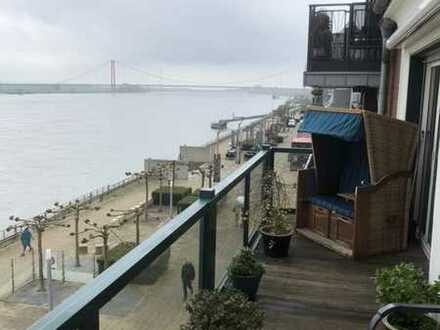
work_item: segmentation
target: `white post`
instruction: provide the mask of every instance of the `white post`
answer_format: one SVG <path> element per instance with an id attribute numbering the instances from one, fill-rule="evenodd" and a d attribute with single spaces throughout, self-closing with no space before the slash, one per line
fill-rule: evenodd
<path id="1" fill-rule="evenodd" d="M 52 265 L 54 261 L 53 260 L 50 249 L 47 249 L 46 252 L 47 273 L 47 277 L 48 285 L 47 283 L 48 291 L 48 302 L 49 310 L 53 310 L 53 297 L 52 278 Z"/>
<path id="2" fill-rule="evenodd" d="M 14 269 L 14 260 L 15 259 L 11 258 L 11 280 L 12 290 L 12 294 L 15 294 L 15 286 Z"/>
<path id="3" fill-rule="evenodd" d="M 97 277 L 96 276 L 96 255 L 94 254 L 92 259 L 93 265 L 92 264 L 93 274 L 93 278 Z"/>
<path id="4" fill-rule="evenodd" d="M 32 261 L 32 280 L 35 281 L 36 277 L 35 263 L 35 259 L 34 250 L 33 247 L 31 251 Z"/>
<path id="5" fill-rule="evenodd" d="M 65 281 L 65 264 L 64 251 L 61 251 L 61 258 L 62 274 L 62 283 L 66 282 Z"/>
<path id="6" fill-rule="evenodd" d="M 173 184 L 174 184 L 172 179 L 167 181 L 169 182 L 169 200 L 170 201 L 169 208 L 169 218 L 171 219 L 173 216 Z"/>

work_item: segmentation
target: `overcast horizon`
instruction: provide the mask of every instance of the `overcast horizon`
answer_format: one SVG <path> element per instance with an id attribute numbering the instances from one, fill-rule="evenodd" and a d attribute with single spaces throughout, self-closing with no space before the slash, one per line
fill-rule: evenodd
<path id="1" fill-rule="evenodd" d="M 151 1 L 125 0 L 90 1 L 82 0 L 71 1 L 49 0 L 45 1 L 3 0 L 0 6 L 0 36 L 3 48 L 0 57 L 0 83 L 54 83 L 61 82 L 84 83 L 107 83 L 109 79 L 109 60 L 117 60 L 117 83 L 186 83 L 252 85 L 259 84 L 267 86 L 302 87 L 302 76 L 306 63 L 308 16 L 308 5 L 312 3 L 329 3 L 335 0 L 312 1 L 308 0 L 275 0 L 271 2 L 244 0 L 227 0 L 217 1 L 195 0 Z M 157 76 L 172 78 L 166 80 Z"/>

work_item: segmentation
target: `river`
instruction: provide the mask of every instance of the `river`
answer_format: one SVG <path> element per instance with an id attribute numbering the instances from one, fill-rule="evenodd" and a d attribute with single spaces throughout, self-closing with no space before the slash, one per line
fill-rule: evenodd
<path id="1" fill-rule="evenodd" d="M 176 159 L 179 145 L 199 145 L 213 139 L 215 134 L 210 128 L 210 123 L 233 114 L 242 116 L 267 113 L 284 100 L 272 100 L 272 96 L 228 91 L 189 91 L 185 92 L 154 92 L 142 94 L 54 94 L 0 95 L 0 229 L 8 225 L 10 215 L 29 217 L 37 214 L 57 201 L 67 201 L 94 189 L 121 180 L 126 170 L 142 169 L 144 158 L 159 158 Z"/>

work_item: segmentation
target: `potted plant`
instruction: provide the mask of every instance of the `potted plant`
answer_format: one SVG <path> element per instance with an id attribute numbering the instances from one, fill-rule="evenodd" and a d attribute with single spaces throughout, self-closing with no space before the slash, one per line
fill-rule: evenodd
<path id="1" fill-rule="evenodd" d="M 203 329 L 216 330 L 258 330 L 263 328 L 263 312 L 260 311 L 256 303 L 248 301 L 246 297 L 239 292 L 230 290 L 226 291 L 215 291 L 202 291 L 195 295 L 186 306 L 186 310 L 190 313 L 188 322 L 181 326 L 181 330 L 199 330 Z"/>
<path id="2" fill-rule="evenodd" d="M 393 267 L 381 269 L 376 272 L 375 280 L 377 301 L 384 305 L 392 303 L 417 304 L 440 304 L 440 282 L 436 281 L 434 284 L 430 284 L 426 279 L 423 272 L 412 264 L 404 263 Z M 395 330 L 417 329 L 424 330 L 438 329 L 438 323 L 428 316 L 412 313 L 405 312 L 401 313 L 397 312 L 388 316 L 383 320 L 383 324 L 386 329 Z"/>
<path id="3" fill-rule="evenodd" d="M 275 172 L 269 172 L 264 176 L 263 189 L 264 197 L 262 203 L 262 222 L 260 227 L 260 231 L 262 235 L 264 252 L 266 256 L 277 258 L 282 257 L 287 257 L 289 252 L 290 242 L 293 235 L 293 226 L 288 222 L 287 206 L 288 196 L 285 188 L 286 186 Z"/>
<path id="4" fill-rule="evenodd" d="M 240 253 L 233 258 L 231 263 L 228 268 L 228 274 L 232 281 L 233 288 L 238 290 L 244 293 L 250 300 L 255 301 L 260 281 L 264 272 L 264 268 L 262 264 L 258 263 L 251 249 L 245 248 L 240 251 Z"/>

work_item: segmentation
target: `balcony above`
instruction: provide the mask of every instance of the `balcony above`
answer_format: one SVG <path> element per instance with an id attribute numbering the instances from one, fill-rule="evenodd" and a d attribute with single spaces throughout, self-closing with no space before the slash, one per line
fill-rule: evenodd
<path id="1" fill-rule="evenodd" d="M 379 81 L 382 41 L 378 20 L 378 16 L 371 11 L 367 3 L 348 4 L 310 5 L 307 70 L 304 74 L 304 85 L 309 86 L 316 86 L 332 88 L 339 87 L 354 87 L 359 86 L 378 87 Z"/>

